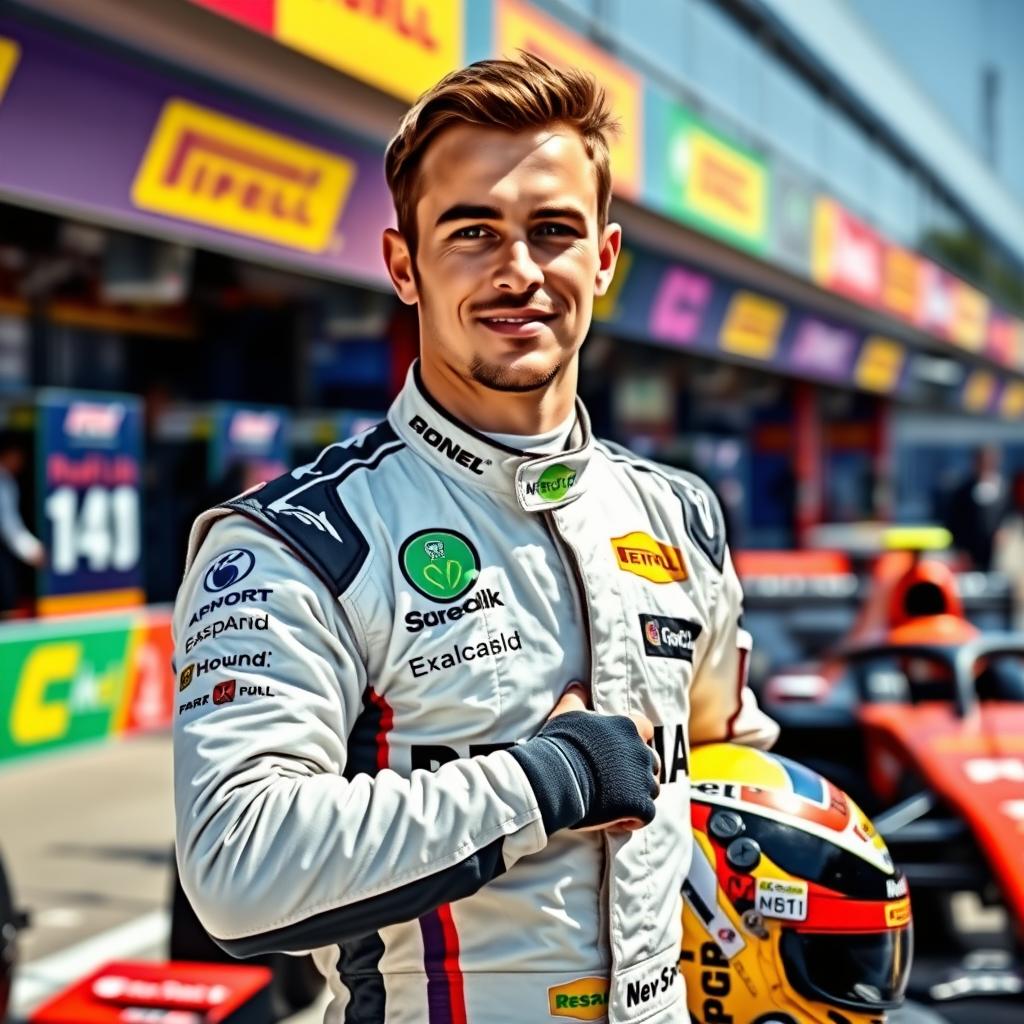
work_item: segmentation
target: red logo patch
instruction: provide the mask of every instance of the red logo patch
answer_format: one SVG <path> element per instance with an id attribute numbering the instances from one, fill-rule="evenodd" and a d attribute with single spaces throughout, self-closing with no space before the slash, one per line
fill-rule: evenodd
<path id="1" fill-rule="evenodd" d="M 213 703 L 219 705 L 231 702 L 235 699 L 236 685 L 236 680 L 230 680 L 216 684 L 213 689 Z"/>
<path id="2" fill-rule="evenodd" d="M 729 898 L 734 904 L 741 900 L 755 901 L 755 880 L 753 876 L 747 875 L 731 875 L 726 876 L 726 891 Z"/>

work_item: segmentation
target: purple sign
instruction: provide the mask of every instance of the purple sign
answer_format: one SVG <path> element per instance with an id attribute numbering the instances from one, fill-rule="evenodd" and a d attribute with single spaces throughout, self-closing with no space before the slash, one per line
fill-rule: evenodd
<path id="1" fill-rule="evenodd" d="M 145 63 L 144 58 L 91 49 L 71 39 L 4 17 L 0 19 L 0 37 L 13 42 L 19 53 L 5 92 L 0 92 L 0 191 L 32 203 L 63 208 L 144 233 L 168 236 L 315 273 L 376 283 L 387 280 L 379 248 L 382 230 L 394 221 L 379 150 L 246 102 Z M 183 162 L 176 176 L 168 173 L 175 152 Z"/>
<path id="2" fill-rule="evenodd" d="M 799 322 L 790 351 L 789 364 L 794 371 L 818 378 L 824 377 L 840 381 L 848 380 L 852 371 L 859 340 L 857 333 L 853 330 L 832 325 L 811 316 L 805 316 Z"/>

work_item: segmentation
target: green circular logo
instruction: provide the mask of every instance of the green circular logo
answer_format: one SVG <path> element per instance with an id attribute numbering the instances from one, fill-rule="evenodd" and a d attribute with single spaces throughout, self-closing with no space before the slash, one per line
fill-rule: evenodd
<path id="1" fill-rule="evenodd" d="M 556 464 L 549 467 L 540 475 L 537 485 L 537 492 L 542 499 L 549 502 L 559 501 L 567 494 L 576 481 L 576 472 L 563 464 Z"/>
<path id="2" fill-rule="evenodd" d="M 400 550 L 399 560 L 402 571 L 408 582 L 422 594 L 440 603 L 455 601 L 474 585 L 480 573 L 480 561 L 478 553 L 469 539 L 454 531 L 436 529 L 420 531 L 406 539 Z"/>

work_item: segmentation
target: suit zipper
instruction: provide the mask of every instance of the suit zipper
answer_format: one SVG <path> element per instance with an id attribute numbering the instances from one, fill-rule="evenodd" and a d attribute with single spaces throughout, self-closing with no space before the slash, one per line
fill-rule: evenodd
<path id="1" fill-rule="evenodd" d="M 590 606 L 585 582 L 575 554 L 559 532 L 552 512 L 542 512 L 541 516 L 564 567 L 568 567 L 575 585 L 577 601 L 583 621 L 587 647 L 587 659 L 589 670 L 588 687 L 592 698 L 594 685 L 594 664 Z M 611 921 L 608 905 L 610 894 L 610 870 L 609 841 L 607 835 L 602 832 L 602 845 L 601 889 L 597 895 L 598 911 L 598 932 L 604 942 L 609 959 L 609 970 L 614 966 L 613 942 L 610 931 Z"/>

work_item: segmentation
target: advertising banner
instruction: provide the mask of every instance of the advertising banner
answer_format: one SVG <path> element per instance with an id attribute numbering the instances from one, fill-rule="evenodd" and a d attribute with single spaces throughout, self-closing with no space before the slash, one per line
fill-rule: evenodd
<path id="1" fill-rule="evenodd" d="M 846 211 L 840 204 L 830 197 L 818 196 L 815 204 L 812 251 L 812 276 L 816 283 L 864 304 L 875 307 L 880 303 L 882 291 L 882 241 L 873 230 Z"/>
<path id="2" fill-rule="evenodd" d="M 208 478 L 210 483 L 216 483 L 228 477 L 238 476 L 231 484 L 239 492 L 261 481 L 272 479 L 288 470 L 289 452 L 287 431 L 290 414 L 285 408 L 256 408 L 227 403 L 217 403 L 214 407 L 208 451 Z"/>
<path id="3" fill-rule="evenodd" d="M 387 92 L 410 101 L 450 71 L 463 64 L 463 0 L 392 0 L 388 2 L 353 2 L 334 0 L 191 0 L 195 3 L 235 20 L 290 47 Z"/>
<path id="4" fill-rule="evenodd" d="M 879 393 L 912 397 L 911 384 L 906 373 L 907 355 L 903 344 L 812 313 L 767 292 L 757 292 L 726 277 L 709 273 L 664 255 L 631 246 L 623 250 L 611 290 L 595 307 L 595 321 L 625 337 L 762 366 L 800 378 Z"/>
<path id="5" fill-rule="evenodd" d="M 999 412 L 1004 419 L 1017 420 L 1024 418 L 1024 382 L 1018 381 L 1008 381 L 1005 386 L 999 401 Z"/>
<path id="6" fill-rule="evenodd" d="M 766 247 L 768 218 L 769 172 L 764 162 L 753 152 L 729 140 L 703 123 L 677 104 L 669 104 L 665 106 L 667 118 L 664 134 L 668 149 L 667 195 L 663 198 L 667 209 L 676 216 L 708 232 L 744 248 L 760 252 Z"/>
<path id="7" fill-rule="evenodd" d="M 968 412 L 975 414 L 984 414 L 990 412 L 995 404 L 998 390 L 998 380 L 992 372 L 982 369 L 977 369 L 968 374 L 962 389 L 962 406 Z"/>
<path id="8" fill-rule="evenodd" d="M 242 256 L 333 277 L 383 283 L 386 278 L 380 254 L 380 235 L 394 218 L 378 151 L 176 77 L 155 65 L 88 48 L 73 41 L 0 16 L 0 46 L 15 47 L 19 53 L 0 105 L 0 190 L 27 202 L 73 209 L 131 229 L 230 251 Z M 0 48 L 0 81 L 6 63 Z"/>
<path id="9" fill-rule="evenodd" d="M 770 250 L 773 257 L 780 263 L 806 277 L 811 275 L 811 245 L 815 198 L 815 190 L 811 181 L 798 171 L 777 160 L 773 166 L 770 193 Z"/>
<path id="10" fill-rule="evenodd" d="M 611 165 L 616 193 L 629 197 L 639 195 L 642 182 L 643 86 L 639 76 L 604 50 L 577 35 L 560 22 L 519 0 L 496 0 L 494 19 L 495 30 L 494 49 L 498 56 L 514 57 L 517 50 L 532 52 L 556 65 L 580 68 L 593 74 L 604 89 L 610 106 L 621 125 L 621 133 L 610 144 Z"/>
<path id="11" fill-rule="evenodd" d="M 124 615 L 84 616 L 46 622 L 11 623 L 0 626 L 0 673 L 5 682 L 0 689 L 0 764 L 23 756 L 168 725 L 171 719 L 173 694 L 171 655 L 170 612 L 146 611 Z"/>
<path id="12" fill-rule="evenodd" d="M 989 300 L 985 295 L 965 282 L 954 278 L 952 312 L 950 331 L 951 338 L 957 345 L 975 352 L 981 350 L 985 342 L 990 308 Z"/>
<path id="13" fill-rule="evenodd" d="M 39 535 L 48 553 L 47 564 L 38 573 L 38 613 L 44 615 L 142 604 L 140 477 L 142 448 L 142 402 L 135 396 L 44 390 L 39 392 L 36 425 L 37 494 Z"/>
<path id="14" fill-rule="evenodd" d="M 898 246 L 889 244 L 884 246 L 881 304 L 885 310 L 910 323 L 916 323 L 921 315 L 923 299 L 923 286 L 921 260 L 913 253 Z"/>

